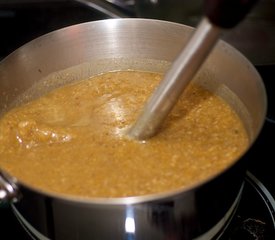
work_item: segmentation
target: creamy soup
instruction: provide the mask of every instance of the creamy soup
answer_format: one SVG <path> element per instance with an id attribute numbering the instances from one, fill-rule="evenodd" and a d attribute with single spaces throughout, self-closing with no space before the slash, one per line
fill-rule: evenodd
<path id="1" fill-rule="evenodd" d="M 135 71 L 119 71 L 104 73 L 54 90 L 44 96 L 18 107 L 14 108 L 3 116 L 0 122 L 0 166 L 25 183 L 48 192 L 87 197 L 115 197 L 136 196 L 164 192 L 191 186 L 219 172 L 227 167 L 239 157 L 247 147 L 249 142 L 247 134 L 241 121 L 235 112 L 224 100 L 198 85 L 193 84 L 186 90 L 157 135 L 147 141 L 137 141 L 127 137 L 127 132 L 130 126 L 134 123 L 146 100 L 163 76 L 159 73 Z"/>

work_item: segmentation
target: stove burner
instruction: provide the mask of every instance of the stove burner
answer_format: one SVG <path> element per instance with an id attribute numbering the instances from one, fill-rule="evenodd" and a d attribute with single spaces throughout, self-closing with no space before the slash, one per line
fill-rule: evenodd
<path id="1" fill-rule="evenodd" d="M 245 181 L 245 185 L 243 195 L 240 204 L 236 213 L 229 226 L 218 240 L 270 240 L 275 238 L 275 200 L 265 186 L 254 175 L 247 171 L 247 173 Z"/>

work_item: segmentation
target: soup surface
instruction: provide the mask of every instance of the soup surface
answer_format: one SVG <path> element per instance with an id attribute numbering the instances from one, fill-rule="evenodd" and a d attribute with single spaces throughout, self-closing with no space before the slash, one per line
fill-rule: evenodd
<path id="1" fill-rule="evenodd" d="M 85 197 L 119 197 L 143 195 L 173 190 L 195 184 L 224 169 L 240 156 L 247 147 L 249 142 L 246 131 L 237 115 L 224 100 L 198 85 L 190 85 L 164 124 L 158 135 L 146 141 L 136 141 L 127 137 L 127 130 L 136 119 L 146 100 L 163 76 L 158 73 L 135 71 L 116 71 L 102 74 L 56 89 L 45 95 L 24 105 L 14 108 L 3 116 L 0 122 L 0 166 L 19 179 L 28 184 L 46 191 Z"/>

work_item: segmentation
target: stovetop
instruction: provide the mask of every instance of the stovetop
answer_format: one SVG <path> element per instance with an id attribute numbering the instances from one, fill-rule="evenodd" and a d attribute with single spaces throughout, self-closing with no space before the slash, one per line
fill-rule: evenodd
<path id="1" fill-rule="evenodd" d="M 268 100 L 268 111 L 264 126 L 260 135 L 254 145 L 247 154 L 250 159 L 243 196 L 239 207 L 230 226 L 224 231 L 223 236 L 219 239 L 226 240 L 250 239 L 267 240 L 275 239 L 274 209 L 273 198 L 275 198 L 275 177 L 273 165 L 273 160 L 275 160 L 275 142 L 273 138 L 275 137 L 275 83 L 274 79 L 275 73 L 275 65 L 269 65 L 255 66 L 262 77 L 267 90 Z M 55 0 L 47 1 L 26 1 L 4 1 L 0 3 L 0 27 L 1 31 L 0 46 L 0 60 L 20 46 L 33 39 L 48 32 L 67 26 L 78 23 L 103 19 L 112 17 L 108 13 L 100 11 L 92 6 L 83 5 L 78 1 Z M 14 239 L 27 240 L 32 239 L 22 227 L 12 212 L 10 206 L 0 207 L 0 238 L 5 240 Z M 134 16 L 133 12 L 126 10 L 125 15 Z M 120 13 L 121 11 L 120 7 L 114 6 Z"/>

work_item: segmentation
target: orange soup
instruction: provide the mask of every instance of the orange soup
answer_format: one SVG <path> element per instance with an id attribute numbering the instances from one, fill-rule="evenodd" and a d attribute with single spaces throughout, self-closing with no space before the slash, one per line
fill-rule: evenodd
<path id="1" fill-rule="evenodd" d="M 159 73 L 136 71 L 117 71 L 102 74 L 58 88 L 39 98 L 21 106 L 14 108 L 5 114 L 0 121 L 0 166 L 25 183 L 48 192 L 85 197 L 120 197 L 145 195 L 169 191 L 190 186 L 204 180 L 226 168 L 240 156 L 248 146 L 249 142 L 247 134 L 242 122 L 236 113 L 223 99 L 195 83 L 191 84 L 182 96 L 157 135 L 147 141 L 137 141 L 127 137 L 127 131 L 136 119 L 146 100 L 151 94 L 163 76 Z"/>

